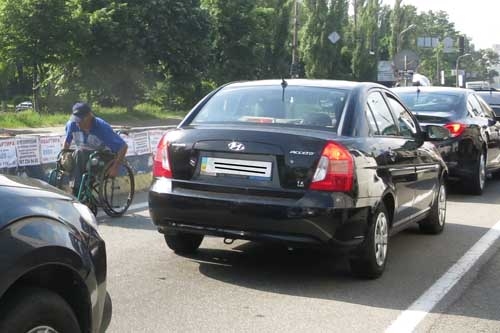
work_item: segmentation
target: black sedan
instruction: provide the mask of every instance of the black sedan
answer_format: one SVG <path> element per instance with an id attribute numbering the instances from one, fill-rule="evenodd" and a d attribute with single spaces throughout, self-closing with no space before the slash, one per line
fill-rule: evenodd
<path id="1" fill-rule="evenodd" d="M 496 119 L 494 112 L 474 90 L 446 87 L 409 87 L 407 88 L 394 88 L 394 90 L 411 110 L 423 127 L 430 124 L 443 126 L 451 131 L 451 139 L 436 144 L 448 166 L 450 180 L 459 182 L 470 192 L 474 194 L 482 194 L 485 184 L 487 174 L 500 170 L 500 124 Z"/>
<path id="2" fill-rule="evenodd" d="M 448 169 L 433 144 L 425 141 L 446 138 L 450 133 L 442 127 L 429 126 L 426 133 L 421 131 L 414 117 L 391 91 L 378 84 L 319 80 L 270 80 L 228 84 L 211 93 L 198 103 L 177 128 L 166 133 L 159 143 L 153 166 L 154 180 L 149 192 L 150 215 L 171 249 L 178 253 L 195 252 L 205 235 L 222 237 L 229 241 L 235 239 L 282 242 L 288 246 L 323 246 L 348 251 L 352 271 L 359 276 L 373 278 L 380 276 L 386 264 L 389 236 L 416 221 L 424 232 L 440 233 L 444 228 L 446 209 L 446 192 L 444 183 Z"/>
<path id="3" fill-rule="evenodd" d="M 95 218 L 88 208 L 66 194 L 39 180 L 0 175 L 0 332 L 24 333 L 29 332 L 102 332 L 107 328 L 111 319 L 111 300 L 106 290 L 106 254 L 105 245 L 96 230 L 97 226 Z"/>
<path id="4" fill-rule="evenodd" d="M 476 90 L 476 94 L 482 98 L 492 109 L 497 117 L 500 117 L 500 91 L 495 89 L 489 89 L 487 90 Z"/>

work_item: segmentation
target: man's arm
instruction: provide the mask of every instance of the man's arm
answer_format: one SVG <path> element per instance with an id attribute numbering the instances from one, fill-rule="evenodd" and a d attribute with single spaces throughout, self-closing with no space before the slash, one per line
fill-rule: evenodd
<path id="1" fill-rule="evenodd" d="M 126 154 L 128 147 L 129 146 L 125 143 L 121 149 L 117 152 L 112 165 L 110 169 L 109 170 L 108 175 L 112 177 L 116 177 L 118 173 L 119 169 L 118 169 L 124 158 Z"/>

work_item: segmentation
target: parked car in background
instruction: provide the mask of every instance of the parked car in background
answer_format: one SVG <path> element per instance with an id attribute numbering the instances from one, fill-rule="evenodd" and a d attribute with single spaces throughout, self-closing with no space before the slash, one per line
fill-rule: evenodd
<path id="1" fill-rule="evenodd" d="M 29 101 L 25 101 L 15 106 L 15 111 L 18 112 L 27 110 L 32 109 L 33 109 L 33 103 Z"/>
<path id="2" fill-rule="evenodd" d="M 493 89 L 490 89 L 486 90 L 480 90 L 476 91 L 476 94 L 482 98 L 492 109 L 497 117 L 500 117 L 500 90 Z"/>
<path id="3" fill-rule="evenodd" d="M 171 249 L 178 253 L 192 253 L 199 247 L 206 234 L 223 238 L 279 242 L 289 246 L 319 246 L 348 251 L 352 272 L 362 277 L 375 278 L 381 275 L 385 267 L 389 245 L 389 236 L 417 221 L 423 232 L 440 233 L 444 228 L 446 212 L 446 191 L 444 183 L 447 173 L 446 165 L 433 144 L 426 141 L 448 138 L 450 132 L 441 126 L 430 126 L 423 133 L 414 117 L 390 90 L 375 83 L 317 80 L 270 80 L 228 84 L 211 93 L 198 103 L 177 128 L 166 133 L 159 143 L 153 166 L 154 180 L 149 192 L 149 208 L 151 217 Z"/>
<path id="4" fill-rule="evenodd" d="M 419 121 L 423 129 L 429 125 L 440 125 L 450 130 L 451 134 L 450 139 L 435 144 L 449 167 L 449 179 L 458 181 L 473 194 L 482 194 L 485 184 L 487 173 L 499 171 L 500 167 L 500 124 L 497 120 L 492 110 L 474 90 L 449 87 L 410 87 L 408 88 L 393 88 L 394 92 L 398 94 Z"/>
<path id="5" fill-rule="evenodd" d="M 63 192 L 39 180 L 0 175 L 0 332 L 72 332 L 102 332 L 108 327 L 111 317 L 111 300 L 106 290 L 106 272 L 107 268 L 105 244 L 97 232 L 97 224 L 95 218 L 88 208 Z"/>

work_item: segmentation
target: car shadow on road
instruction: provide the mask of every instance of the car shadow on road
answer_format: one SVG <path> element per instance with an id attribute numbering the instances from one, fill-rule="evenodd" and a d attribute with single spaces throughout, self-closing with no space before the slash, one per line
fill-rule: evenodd
<path id="1" fill-rule="evenodd" d="M 104 217 L 98 217 L 98 225 L 103 225 L 121 228 L 133 229 L 152 230 L 157 230 L 156 226 L 154 226 L 149 216 L 145 216 L 141 214 L 129 213 L 126 215 L 118 218 Z"/>
<path id="2" fill-rule="evenodd" d="M 447 184 L 447 188 L 449 196 L 448 199 L 453 202 L 466 203 L 493 204 L 500 204 L 500 196 L 496 195 L 500 192 L 500 179 L 496 178 L 489 178 L 486 182 L 482 195 L 472 195 L 468 193 L 461 183 L 451 183 Z"/>
<path id="3" fill-rule="evenodd" d="M 195 255 L 185 257 L 199 264 L 199 271 L 207 277 L 230 284 L 266 292 L 302 297 L 331 300 L 392 309 L 405 310 L 455 263 L 488 229 L 455 224 L 448 224 L 444 233 L 436 236 L 424 235 L 419 232 L 417 227 L 408 229 L 391 238 L 389 259 L 384 275 L 376 280 L 363 280 L 351 276 L 347 257 L 326 251 L 304 249 L 288 250 L 285 246 L 247 242 L 224 249 L 218 248 L 214 249 L 202 247 Z M 484 319 L 499 320 L 500 314 L 493 315 Z M 471 311 L 469 316 L 480 316 L 477 311 Z"/>

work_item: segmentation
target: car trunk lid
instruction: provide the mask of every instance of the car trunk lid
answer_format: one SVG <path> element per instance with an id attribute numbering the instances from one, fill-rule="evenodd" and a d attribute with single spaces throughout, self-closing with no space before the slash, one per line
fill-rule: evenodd
<path id="1" fill-rule="evenodd" d="M 323 149 L 328 139 L 336 137 L 334 133 L 317 133 L 322 131 L 281 129 L 263 130 L 255 128 L 232 128 L 212 127 L 210 128 L 189 128 L 177 130 L 169 135 L 169 159 L 172 170 L 173 179 L 208 185 L 234 187 L 245 189 L 261 189 L 266 188 L 271 190 L 288 189 L 300 190 L 308 187 L 311 181 Z"/>

